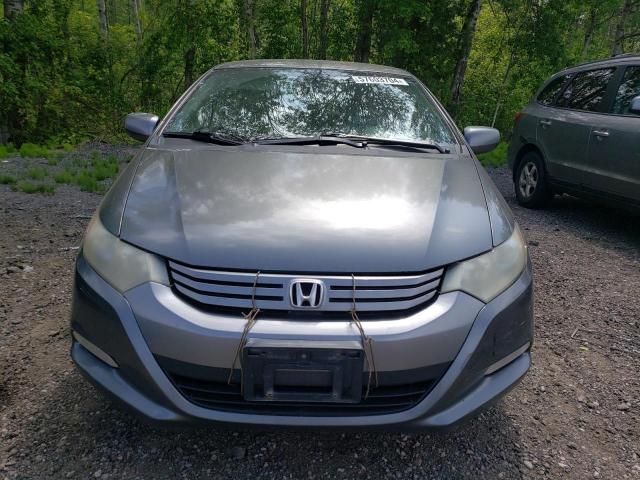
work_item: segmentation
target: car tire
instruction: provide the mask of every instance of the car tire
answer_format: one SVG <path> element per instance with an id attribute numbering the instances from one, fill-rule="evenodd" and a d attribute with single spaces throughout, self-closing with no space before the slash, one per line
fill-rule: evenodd
<path id="1" fill-rule="evenodd" d="M 543 160 L 539 153 L 532 151 L 525 154 L 518 164 L 514 181 L 514 185 L 516 197 L 519 204 L 527 208 L 537 209 L 547 206 L 553 198 L 553 192 L 547 178 Z"/>

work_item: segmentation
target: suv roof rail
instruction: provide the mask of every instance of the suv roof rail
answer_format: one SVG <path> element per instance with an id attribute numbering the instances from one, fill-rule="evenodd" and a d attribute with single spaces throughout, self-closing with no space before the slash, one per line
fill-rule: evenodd
<path id="1" fill-rule="evenodd" d="M 567 70 L 588 65 L 596 64 L 605 62 L 610 61 L 616 59 L 620 59 L 636 57 L 640 57 L 640 53 L 621 53 L 623 54 L 618 54 L 610 56 L 611 57 L 585 62 L 567 67 L 562 71 Z"/>

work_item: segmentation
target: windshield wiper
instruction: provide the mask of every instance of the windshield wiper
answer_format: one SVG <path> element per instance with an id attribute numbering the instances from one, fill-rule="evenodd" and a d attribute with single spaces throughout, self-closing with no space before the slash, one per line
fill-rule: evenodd
<path id="1" fill-rule="evenodd" d="M 253 140 L 253 143 L 260 145 L 330 145 L 343 144 L 358 148 L 363 148 L 367 145 L 362 142 L 338 136 L 326 135 L 319 135 L 321 136 L 301 137 L 292 137 L 270 138 Z"/>
<path id="2" fill-rule="evenodd" d="M 185 138 L 210 143 L 222 145 L 240 145 L 245 143 L 242 138 L 234 134 L 227 132 L 210 131 L 205 129 L 198 129 L 191 132 L 173 132 L 169 131 L 163 132 L 163 137 L 176 138 Z"/>
<path id="3" fill-rule="evenodd" d="M 434 143 L 406 140 L 382 138 L 354 135 L 334 133 L 327 133 L 323 136 L 331 137 L 354 140 L 362 143 L 365 147 L 368 145 L 378 145 L 392 147 L 396 146 L 399 147 L 423 149 L 430 149 L 437 150 L 439 153 L 444 154 L 450 153 L 450 150 L 444 147 Z"/>
<path id="4" fill-rule="evenodd" d="M 333 145 L 342 144 L 351 146 L 355 148 L 364 148 L 370 145 L 378 145 L 390 147 L 395 147 L 425 149 L 432 149 L 444 154 L 450 151 L 439 145 L 432 143 L 416 141 L 371 137 L 328 132 L 315 136 L 293 137 L 261 138 L 248 141 L 233 133 L 222 131 L 212 131 L 205 129 L 198 129 L 191 132 L 163 132 L 163 136 L 174 138 L 186 138 L 194 140 L 223 145 L 241 145 L 247 143 L 252 143 L 260 145 Z"/>

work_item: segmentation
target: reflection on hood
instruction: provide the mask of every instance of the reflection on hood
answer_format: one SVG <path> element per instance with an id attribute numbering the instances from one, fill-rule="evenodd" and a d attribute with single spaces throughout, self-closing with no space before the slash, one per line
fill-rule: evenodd
<path id="1" fill-rule="evenodd" d="M 342 272 L 413 272 L 440 266 L 489 250 L 492 243 L 487 207 L 478 175 L 469 160 L 450 155 L 392 157 L 356 154 L 321 155 L 311 150 L 307 152 L 237 150 L 147 151 L 134 178 L 124 214 L 121 235 L 124 240 L 169 258 L 195 266 L 270 271 Z"/>

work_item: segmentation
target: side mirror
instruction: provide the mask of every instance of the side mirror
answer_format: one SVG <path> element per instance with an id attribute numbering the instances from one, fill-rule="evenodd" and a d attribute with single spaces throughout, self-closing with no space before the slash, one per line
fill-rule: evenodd
<path id="1" fill-rule="evenodd" d="M 146 141 L 153 132 L 159 121 L 159 117 L 157 115 L 146 113 L 131 113 L 126 116 L 124 124 L 124 127 L 128 134 L 135 139 L 141 141 Z"/>
<path id="2" fill-rule="evenodd" d="M 465 128 L 464 129 L 464 136 L 467 142 L 473 151 L 475 153 L 479 154 L 489 152 L 496 148 L 500 141 L 500 132 L 495 128 L 480 126 L 470 126 Z"/>
<path id="3" fill-rule="evenodd" d="M 632 99 L 629 108 L 629 113 L 640 115 L 640 96 L 636 96 L 636 97 Z"/>

